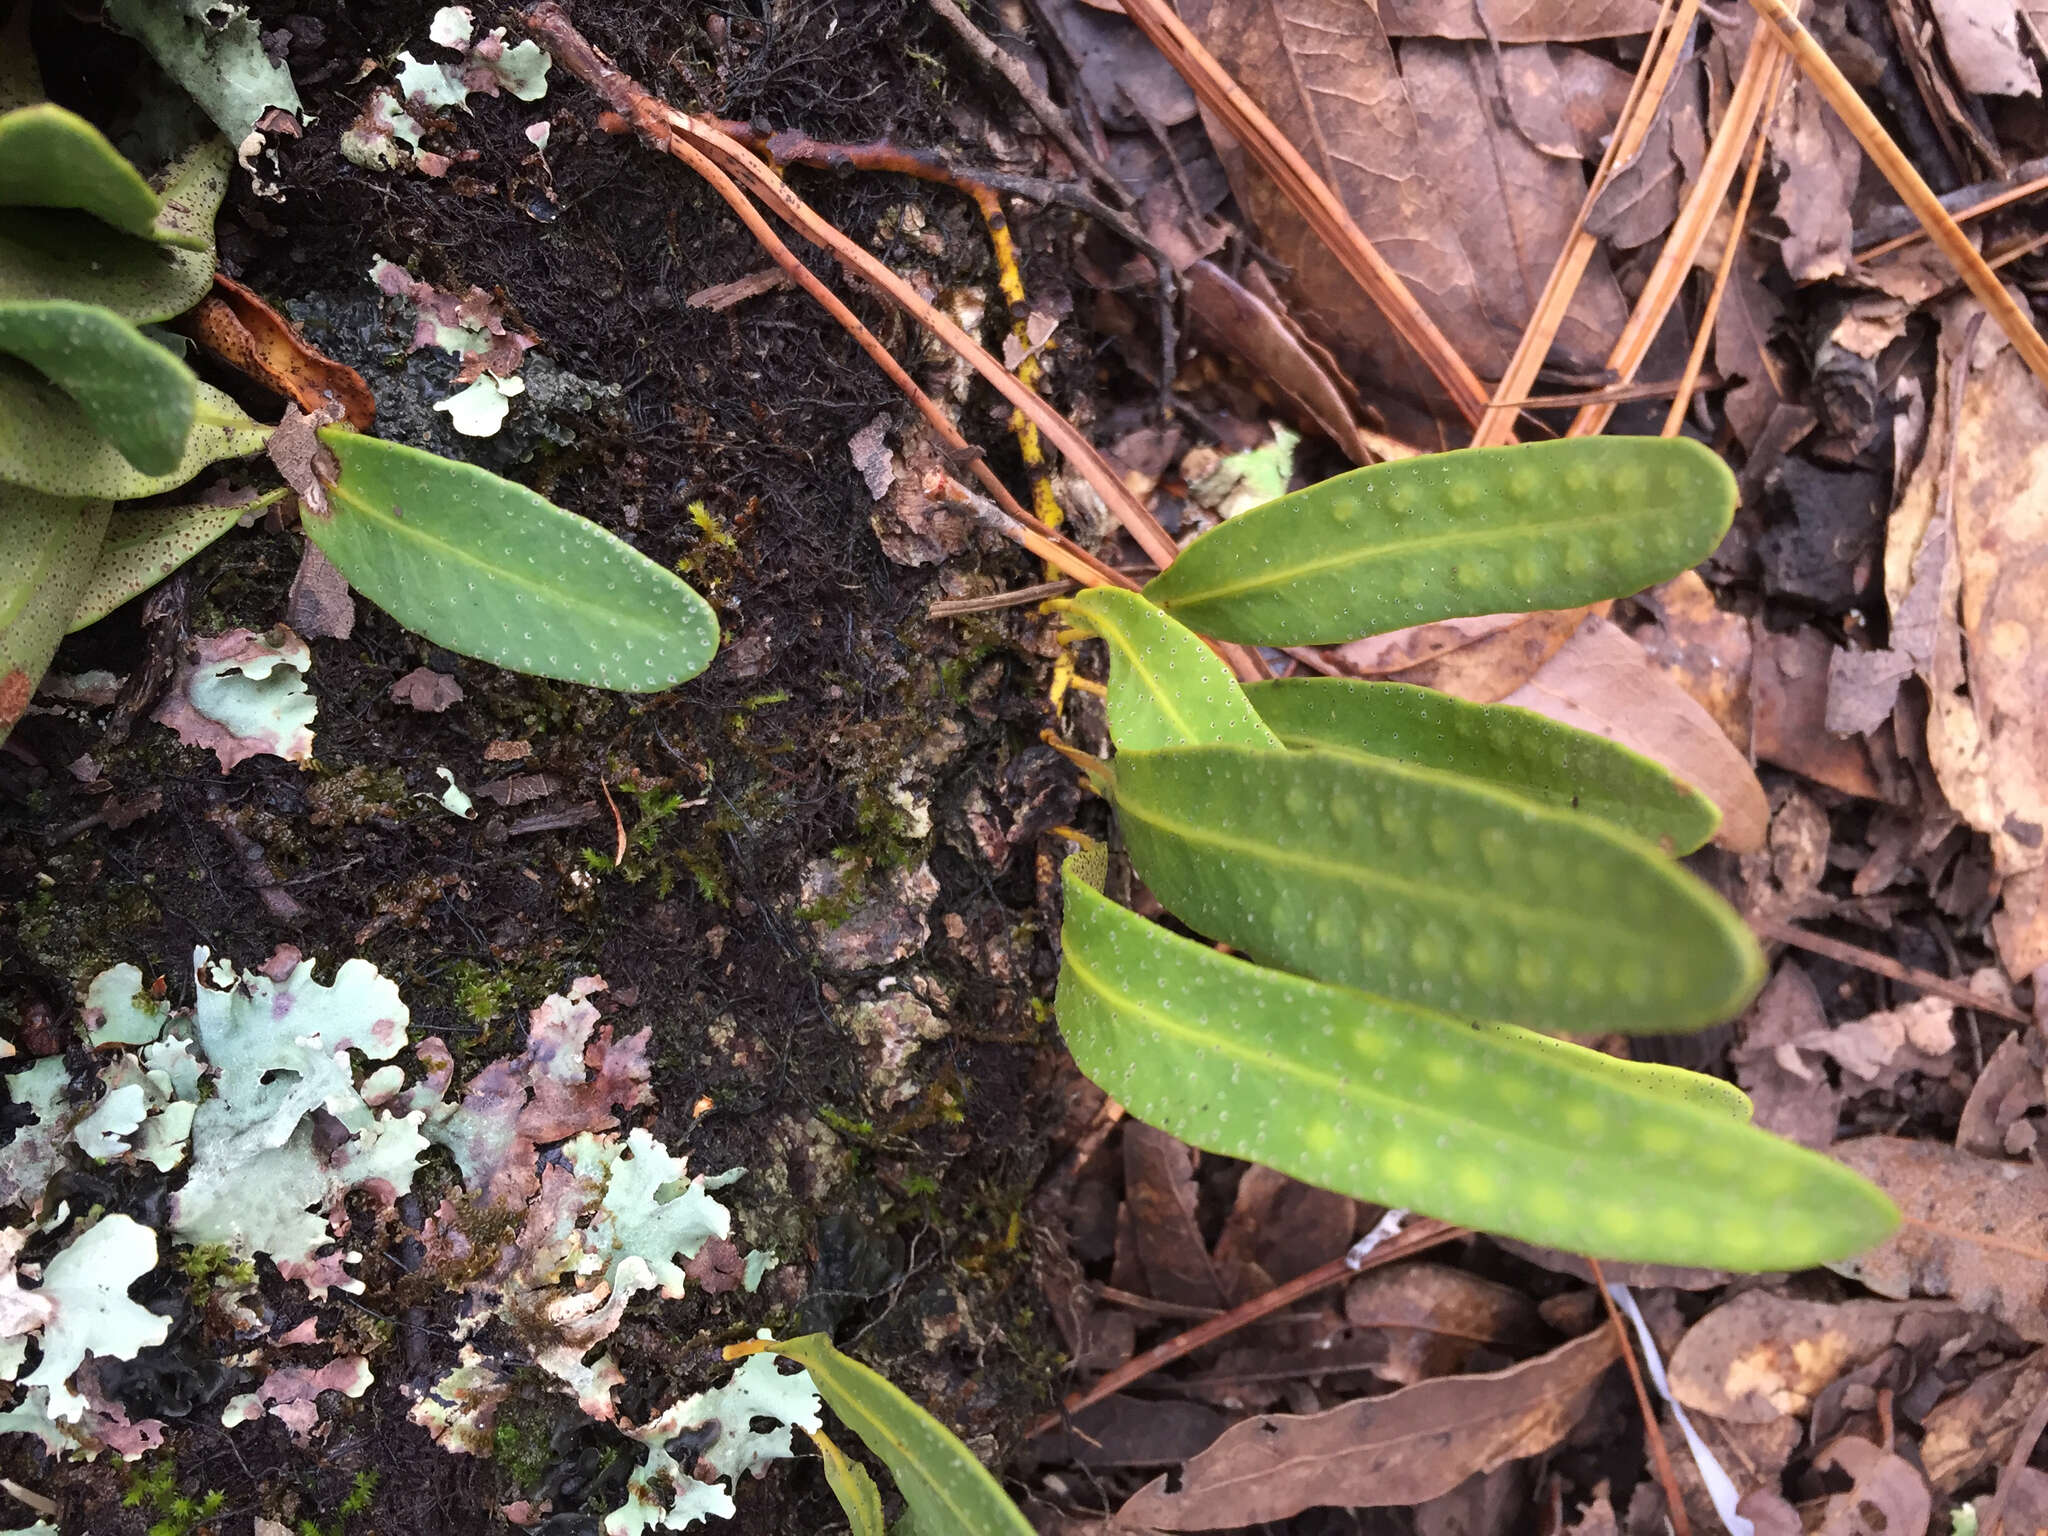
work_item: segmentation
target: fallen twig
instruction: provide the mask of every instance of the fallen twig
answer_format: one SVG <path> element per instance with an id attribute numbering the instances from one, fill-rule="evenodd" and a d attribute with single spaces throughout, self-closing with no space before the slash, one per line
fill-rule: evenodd
<path id="1" fill-rule="evenodd" d="M 1667 1445 L 1635 1355 L 1634 1341 L 1624 1319 L 1609 1290 L 1599 1261 L 1589 1256 L 1588 1260 L 1595 1286 L 1604 1304 L 1634 1391 L 1656 1475 L 1666 1498 L 1668 1516 L 1674 1536 L 1691 1536 L 1690 1520 L 1673 1469 Z"/>
<path id="2" fill-rule="evenodd" d="M 1975 992 L 1968 985 L 1915 967 L 1911 967 L 1862 947 L 1809 932 L 1786 923 L 1763 917 L 1751 917 L 1748 924 L 1758 935 L 1875 973 L 1954 1003 L 2024 1025 L 2034 1022 L 2030 1014 L 2001 1000 Z"/>
<path id="3" fill-rule="evenodd" d="M 1756 29 L 1721 124 L 1643 288 L 1607 360 L 1622 382 L 1631 382 L 1680 293 L 1731 184 L 1750 133 L 1759 131 L 1779 73 L 1777 41 L 1767 29 Z M 1582 406 L 1568 429 L 1567 436 L 1593 436 L 1603 431 L 1613 414 L 1613 405 Z"/>
<path id="4" fill-rule="evenodd" d="M 1103 1400 L 1166 1365 L 1289 1306 L 1296 1301 L 1367 1270 L 1407 1258 L 1467 1235 L 1466 1229 L 1424 1218 L 1378 1247 L 1355 1267 L 1345 1258 L 1335 1259 L 1138 1355 L 1108 1373 L 1087 1390 L 1067 1396 L 1058 1412 L 1048 1415 L 1032 1425 L 1027 1435 L 1034 1438 L 1059 1428 L 1068 1418 Z"/>
<path id="5" fill-rule="evenodd" d="M 1765 104 L 1742 187 L 1709 295 L 1696 324 L 1694 339 L 1681 380 L 1672 400 L 1661 434 L 1665 437 L 1677 437 L 1691 403 L 1715 329 L 1716 319 L 1741 247 L 1768 140 L 1768 131 L 1783 74 L 1784 55 L 1774 57 L 1764 89 Z"/>
<path id="6" fill-rule="evenodd" d="M 1529 394 L 1600 241 L 1585 230 L 1586 221 L 1613 174 L 1640 150 L 1680 61 L 1700 0 L 1679 0 L 1676 17 L 1671 14 L 1672 0 L 1665 0 L 1609 143 L 1524 331 L 1472 438 L 1472 446 L 1496 446 L 1514 441 L 1515 409 Z"/>

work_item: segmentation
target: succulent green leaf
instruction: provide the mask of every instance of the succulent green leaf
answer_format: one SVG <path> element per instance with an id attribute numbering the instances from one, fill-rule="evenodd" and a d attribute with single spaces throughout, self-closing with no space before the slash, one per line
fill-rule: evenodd
<path id="1" fill-rule="evenodd" d="M 192 235 L 195 248 L 189 249 L 115 232 L 91 216 L 70 210 L 16 209 L 0 228 L 0 301 L 68 300 L 98 305 L 139 324 L 166 320 L 189 309 L 208 293 L 214 275 L 213 222 L 227 183 L 230 161 L 226 145 L 216 139 L 193 149 L 171 167 L 164 181 L 159 229 Z"/>
<path id="2" fill-rule="evenodd" d="M 0 479 L 52 494 L 126 500 L 157 494 L 183 485 L 211 463 L 261 450 L 271 430 L 247 417 L 231 398 L 208 385 L 198 384 L 197 423 L 187 436 L 181 458 L 167 473 L 151 475 L 135 469 L 110 442 L 98 435 L 82 408 L 24 365 L 0 356 Z"/>
<path id="3" fill-rule="evenodd" d="M 1219 743 L 1278 750 L 1282 742 L 1261 722 L 1229 668 L 1201 638 L 1137 593 L 1106 587 L 1083 592 L 1066 604 L 1066 612 L 1104 641 L 1112 658 L 1106 708 L 1112 737 L 1118 748 L 1134 750 Z"/>
<path id="4" fill-rule="evenodd" d="M 673 686 L 702 671 L 716 650 L 719 624 L 708 604 L 679 578 L 595 524 L 560 509 L 530 490 L 470 465 L 353 433 L 327 428 L 319 434 L 342 468 L 330 492 L 331 516 L 306 516 L 304 529 L 356 589 L 407 627 L 452 650 L 531 674 L 628 691 L 650 692 Z"/>
<path id="5" fill-rule="evenodd" d="M 1511 1024 L 1479 1020 L 1468 1027 L 1478 1036 L 1511 1040 L 1530 1049 L 1547 1052 L 1580 1074 L 1601 1077 L 1653 1096 L 1688 1105 L 1746 1124 L 1753 1118 L 1754 1104 L 1740 1088 L 1726 1080 L 1665 1064 L 1624 1059 Z"/>
<path id="6" fill-rule="evenodd" d="M 977 1536 L 1030 1536 L 1032 1526 L 972 1453 L 946 1428 L 883 1377 L 838 1351 L 826 1334 L 814 1334 L 768 1346 L 804 1366 L 824 1400 L 890 1470 L 919 1530 Z"/>
<path id="7" fill-rule="evenodd" d="M 1735 1015 L 1762 982 L 1762 955 L 1737 915 L 1690 873 L 1627 833 L 1453 776 L 1376 758 L 1305 749 L 1277 755 L 1233 746 L 1118 753 L 1113 796 L 1134 867 L 1166 909 L 1197 930 L 1272 965 L 1456 1014 L 1507 1019 L 1559 1032 L 1656 1033 L 1696 1028 Z"/>
<path id="8" fill-rule="evenodd" d="M 872 1477 L 863 1466 L 849 1458 L 823 1432 L 814 1432 L 811 1437 L 819 1451 L 828 1483 L 849 1523 L 850 1536 L 887 1536 L 879 1491 Z"/>
<path id="9" fill-rule="evenodd" d="M 24 712 L 63 635 L 90 574 L 107 525 L 111 506 L 106 501 L 52 496 L 0 481 L 0 741 L 4 739 Z"/>
<path id="10" fill-rule="evenodd" d="M 1706 447 L 1682 438 L 1580 438 L 1502 448 L 1468 449 L 1366 467 L 1269 502 L 1199 536 L 1144 592 L 1189 627 L 1222 640 L 1269 645 L 1328 644 L 1447 617 L 1568 607 L 1634 592 L 1696 564 L 1714 550 L 1732 520 L 1736 486 L 1726 466 Z"/>
<path id="11" fill-rule="evenodd" d="M 72 399 L 93 426 L 139 473 L 161 475 L 177 467 L 194 421 L 198 380 L 184 363 L 129 322 L 103 307 L 60 301 L 0 302 L 0 349 L 30 364 Z"/>
<path id="12" fill-rule="evenodd" d="M 0 206 L 72 209 L 87 213 L 115 229 L 144 239 L 166 239 L 177 244 L 194 244 L 190 234 L 166 235 L 156 225 L 163 206 L 156 192 L 91 122 L 47 101 L 0 115 Z"/>
<path id="13" fill-rule="evenodd" d="M 1714 805 L 1654 761 L 1606 739 L 1512 705 L 1477 705 L 1433 690 L 1404 684 L 1333 678 L 1294 678 L 1249 684 L 1244 691 L 1263 720 L 1286 745 L 1371 755 L 1458 774 L 1554 807 L 1596 817 L 1680 854 L 1693 852 L 1712 835 L 1720 820 Z"/>
<path id="14" fill-rule="evenodd" d="M 283 498 L 282 487 L 245 501 L 115 510 L 110 520 L 93 570 L 82 591 L 68 628 L 74 632 L 100 620 L 133 598 L 147 592 L 235 526 L 240 519 Z"/>
<path id="15" fill-rule="evenodd" d="M 1619 1259 L 1747 1270 L 1797 1269 L 1863 1250 L 1891 1231 L 1899 1216 L 1881 1191 L 1837 1163 L 1743 1124 L 1725 1104 L 1685 1102 L 1608 1070 L 1590 1070 L 1585 1053 L 1504 1029 L 1476 1030 L 1453 1018 L 1253 965 L 1172 933 L 1111 902 L 1082 879 L 1068 878 L 1057 1011 L 1062 1030 L 1082 1070 L 1138 1116 L 1201 1148 L 1262 1163 L 1324 1188 L 1549 1246 Z"/>

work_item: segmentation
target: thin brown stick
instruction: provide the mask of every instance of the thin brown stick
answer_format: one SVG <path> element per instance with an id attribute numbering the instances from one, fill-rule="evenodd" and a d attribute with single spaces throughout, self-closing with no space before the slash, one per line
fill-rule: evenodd
<path id="1" fill-rule="evenodd" d="M 554 0 L 547 0 L 522 14 L 524 24 L 566 68 L 633 125 L 646 142 L 698 168 L 712 162 L 784 222 L 837 257 L 965 359 L 1014 406 L 1025 413 L 1082 474 L 1148 556 L 1162 567 L 1176 556 L 1178 547 L 1080 432 L 1017 379 L 954 322 L 928 303 L 883 263 L 820 216 L 744 148 L 718 129 L 715 121 L 680 112 L 643 89 L 583 37 Z M 845 306 L 805 286 L 846 325 Z M 907 377 L 892 360 L 891 378 Z"/>
<path id="2" fill-rule="evenodd" d="M 1751 917 L 1748 924 L 1758 935 L 1868 971 L 1969 1008 L 2024 1025 L 2034 1022 L 2028 1013 L 1998 999 L 1974 992 L 1966 984 L 1899 962 L 1869 949 L 1809 932 L 1786 923 L 1763 917 Z"/>
<path id="3" fill-rule="evenodd" d="M 1678 435 L 1692 400 L 1714 332 L 1720 306 L 1741 248 L 1748 216 L 1768 141 L 1768 132 L 1784 71 L 1784 54 L 1774 56 L 1764 91 L 1765 104 L 1744 180 L 1710 292 L 1697 323 L 1695 338 L 1660 435 L 1669 438 Z"/>
<path id="4" fill-rule="evenodd" d="M 1776 39 L 1767 29 L 1755 30 L 1721 125 L 1607 362 L 1625 383 L 1632 380 L 1680 293 L 1698 252 L 1731 185 L 1743 151 L 1766 103 L 1765 80 L 1775 78 Z M 1582 407 L 1566 434 L 1573 437 L 1595 435 L 1603 431 L 1614 413 L 1611 404 Z"/>
<path id="5" fill-rule="evenodd" d="M 1477 423 L 1488 399 L 1483 385 L 1413 295 L 1403 279 L 1379 253 L 1326 182 L 1199 41 L 1164 0 L 1123 0 L 1123 9 L 1183 77 L 1206 106 L 1226 122 L 1264 172 L 1271 177 L 1335 257 L 1437 379 L 1465 420 Z"/>
<path id="6" fill-rule="evenodd" d="M 1679 0 L 1676 16 L 1672 15 L 1672 0 L 1665 0 L 1609 143 L 1516 348 L 1472 439 L 1472 446 L 1495 446 L 1514 441 L 1515 411 L 1531 391 L 1599 241 L 1585 230 L 1585 223 L 1612 175 L 1638 152 L 1659 110 L 1698 12 L 1699 0 Z"/>
<path id="7" fill-rule="evenodd" d="M 1783 0 L 1750 0 L 1751 6 L 1773 27 L 1799 68 L 1813 82 L 1956 269 L 2037 378 L 2048 385 L 2048 345 L 2027 315 L 1971 244 L 1966 235 L 1842 73 Z"/>
<path id="8" fill-rule="evenodd" d="M 1562 408 L 1605 403 L 1621 404 L 1637 401 L 1669 398 L 1679 391 L 1685 381 L 1681 377 L 1668 380 L 1637 382 L 1551 395 L 1538 395 L 1499 402 L 1502 406 L 1523 410 Z M 1719 381 L 1717 375 L 1708 375 L 1708 388 Z"/>
<path id="9" fill-rule="evenodd" d="M 1166 1365 L 1351 1276 L 1414 1255 L 1467 1235 L 1467 1230 L 1424 1218 L 1372 1251 L 1356 1270 L 1340 1257 L 1142 1353 L 1106 1375 L 1086 1391 L 1069 1395 L 1059 1411 L 1033 1424 L 1027 1434 L 1033 1438 L 1059 1428 L 1066 1419 L 1103 1400 Z"/>
<path id="10" fill-rule="evenodd" d="M 1070 578 L 989 594 L 984 596 L 935 600 L 927 610 L 927 618 L 934 620 L 1033 605 L 1048 598 L 1070 595 L 1080 584 Z"/>
<path id="11" fill-rule="evenodd" d="M 1951 212 L 1958 226 L 2048 190 L 2048 175 L 2043 175 Z M 1928 237 L 1928 231 L 1922 227 L 1889 239 L 1853 254 L 1852 261 L 1859 265 L 1868 263 Z"/>
<path id="12" fill-rule="evenodd" d="M 1119 207 L 1130 207 L 1134 200 L 1128 188 L 1085 145 L 1061 111 L 1034 82 L 1025 66 L 983 34 L 953 0 L 926 0 L 933 10 L 948 26 L 965 48 L 986 66 L 1002 76 L 1037 119 L 1075 163 L 1098 183 Z"/>
<path id="13" fill-rule="evenodd" d="M 1599 1260 L 1587 1257 L 1593 1280 L 1605 1306 L 1633 1387 L 1645 1429 L 1646 1438 L 1661 1488 L 1665 1495 L 1674 1536 L 1691 1536 L 1690 1521 L 1675 1476 L 1660 1424 L 1636 1359 L 1635 1342 L 1619 1309 L 1608 1289 Z"/>

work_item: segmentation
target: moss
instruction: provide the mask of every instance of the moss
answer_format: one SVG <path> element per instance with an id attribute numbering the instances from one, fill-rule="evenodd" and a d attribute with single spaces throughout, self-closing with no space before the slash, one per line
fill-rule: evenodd
<path id="1" fill-rule="evenodd" d="M 307 790 L 307 799 L 312 808 L 311 820 L 314 827 L 325 828 L 359 825 L 374 818 L 399 819 L 409 803 L 403 775 L 397 767 L 377 768 L 361 764 L 320 779 Z"/>
<path id="2" fill-rule="evenodd" d="M 493 972 L 475 961 L 465 959 L 456 962 L 451 969 L 449 978 L 457 1009 L 472 1022 L 485 1027 L 503 1015 L 511 999 L 513 987 L 511 979 L 501 972 Z"/>
<path id="3" fill-rule="evenodd" d="M 553 1435 L 563 1413 L 559 1398 L 539 1382 L 538 1373 L 521 1371 L 515 1379 L 515 1392 L 499 1408 L 494 1421 L 491 1459 L 513 1486 L 523 1493 L 537 1488 L 558 1458 L 553 1446 Z"/>
<path id="4" fill-rule="evenodd" d="M 246 1288 L 256 1284 L 257 1277 L 253 1262 L 237 1258 L 226 1244 L 214 1244 L 178 1245 L 172 1249 L 171 1260 L 187 1277 L 189 1297 L 195 1307 L 203 1306 L 211 1292 L 218 1288 Z"/>

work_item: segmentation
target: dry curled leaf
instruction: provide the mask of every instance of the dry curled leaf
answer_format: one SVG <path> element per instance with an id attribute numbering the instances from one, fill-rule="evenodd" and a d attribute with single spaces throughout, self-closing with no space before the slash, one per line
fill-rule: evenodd
<path id="1" fill-rule="evenodd" d="M 1921 1457 L 1930 1481 L 1941 1494 L 1952 1494 L 2007 1458 L 2022 1427 L 2048 1393 L 2048 1349 L 1986 1371 L 1958 1392 L 1935 1405 L 1924 1417 Z"/>
<path id="2" fill-rule="evenodd" d="M 2048 1174 L 2032 1165 L 1982 1159 L 1936 1142 L 1877 1136 L 1837 1144 L 1832 1155 L 1886 1190 L 1906 1219 L 1892 1237 L 1863 1255 L 1828 1266 L 1888 1298 L 1945 1297 L 2001 1320 L 2030 1342 L 2048 1341 Z"/>
<path id="3" fill-rule="evenodd" d="M 457 679 L 423 666 L 414 669 L 397 680 L 388 692 L 394 702 L 405 704 L 418 711 L 436 713 L 443 712 L 466 697 Z"/>
<path id="4" fill-rule="evenodd" d="M 1672 1391 L 1685 1408 L 1740 1423 L 1762 1423 L 1784 1416 L 1805 1416 L 1820 1391 L 1848 1371 L 1876 1357 L 1895 1342 L 1908 1321 L 1957 1311 L 1949 1303 L 1861 1301 L 1830 1303 L 1800 1300 L 1763 1290 L 1743 1293 L 1707 1314 L 1688 1330 L 1667 1364 Z"/>
<path id="5" fill-rule="evenodd" d="M 1117 1514 L 1121 1526 L 1167 1531 L 1216 1530 L 1283 1520 L 1314 1506 L 1385 1507 L 1420 1503 L 1447 1493 L 1471 1477 L 1518 1458 L 1540 1454 L 1558 1443 L 1581 1420 L 1603 1375 L 1619 1356 L 1613 1332 L 1604 1327 L 1501 1372 L 1435 1380 L 1311 1415 L 1263 1415 L 1238 1423 L 1183 1467 L 1175 1490 L 1163 1476 L 1139 1491 Z"/>

